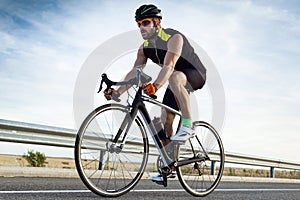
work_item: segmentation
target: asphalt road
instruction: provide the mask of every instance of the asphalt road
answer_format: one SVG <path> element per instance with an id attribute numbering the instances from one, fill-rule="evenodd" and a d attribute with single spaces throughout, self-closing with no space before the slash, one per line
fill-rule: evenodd
<path id="1" fill-rule="evenodd" d="M 26 200 L 33 199 L 94 199 L 102 199 L 88 190 L 83 184 L 80 179 L 62 178 L 2 178 L 0 180 L 0 199 L 22 199 Z M 201 199 L 219 199 L 234 200 L 241 199 L 245 200 L 252 199 L 258 200 L 259 199 L 279 199 L 300 200 L 300 184 L 258 183 L 221 182 L 217 189 L 213 193 Z M 149 180 L 141 180 L 134 190 L 117 199 L 149 199 L 153 200 L 160 199 L 174 199 L 172 200 L 181 199 L 197 199 L 185 192 L 177 181 L 169 181 L 169 185 L 167 188 L 157 185 Z"/>

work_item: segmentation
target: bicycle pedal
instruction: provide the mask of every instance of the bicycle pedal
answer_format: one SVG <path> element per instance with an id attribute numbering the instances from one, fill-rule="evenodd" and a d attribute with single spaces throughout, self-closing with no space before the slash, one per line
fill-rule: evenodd
<path id="1" fill-rule="evenodd" d="M 169 174 L 167 178 L 175 178 L 177 176 L 174 174 L 170 174 L 170 176 Z"/>
<path id="2" fill-rule="evenodd" d="M 159 185 L 164 185 L 163 181 L 155 181 L 153 180 L 151 181 Z"/>

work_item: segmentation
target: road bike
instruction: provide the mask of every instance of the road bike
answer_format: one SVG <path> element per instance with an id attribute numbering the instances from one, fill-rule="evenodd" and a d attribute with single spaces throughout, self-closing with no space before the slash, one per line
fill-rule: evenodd
<path id="1" fill-rule="evenodd" d="M 158 152 L 157 167 L 163 178 L 163 185 L 167 186 L 168 176 L 175 170 L 178 178 L 178 179 L 185 190 L 193 196 L 203 197 L 214 191 L 221 179 L 224 167 L 224 150 L 221 138 L 213 126 L 206 122 L 202 121 L 195 121 L 193 124 L 196 134 L 185 143 L 170 142 L 169 145 L 164 146 L 159 133 L 152 120 L 145 104 L 149 104 L 163 108 L 173 112 L 179 116 L 179 125 L 181 121 L 181 113 L 157 101 L 155 96 L 149 96 L 143 95 L 143 84 L 151 81 L 151 77 L 143 73 L 142 68 L 137 68 L 135 77 L 127 81 L 116 82 L 109 80 L 106 74 L 102 74 L 102 76 L 99 93 L 102 89 L 103 82 L 107 86 L 106 90 L 117 85 L 124 85 L 135 88 L 135 96 L 128 95 L 127 104 L 112 103 L 101 106 L 95 109 L 85 118 L 78 131 L 75 143 L 75 158 L 76 168 L 81 179 L 86 186 L 93 192 L 104 197 L 115 197 L 120 196 L 128 192 L 136 186 L 146 169 L 149 156 L 154 154 L 151 147 L 155 146 Z M 149 143 L 148 135 L 151 134 L 153 142 Z M 121 100 L 117 97 L 113 95 L 113 99 L 118 102 Z M 131 103 L 128 99 L 132 98 Z"/>

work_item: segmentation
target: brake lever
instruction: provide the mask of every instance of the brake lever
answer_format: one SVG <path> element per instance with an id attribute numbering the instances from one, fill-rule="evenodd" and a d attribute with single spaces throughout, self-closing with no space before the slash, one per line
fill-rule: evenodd
<path id="1" fill-rule="evenodd" d="M 109 91 L 107 90 L 110 89 L 114 84 L 115 86 L 116 82 L 114 82 L 108 79 L 107 75 L 104 73 L 101 75 L 102 79 L 100 85 L 100 87 L 98 91 L 98 93 L 102 90 L 103 86 L 103 82 L 105 82 L 106 86 L 107 86 L 105 90 L 105 91 Z"/>
<path id="2" fill-rule="evenodd" d="M 99 89 L 97 93 L 98 93 L 102 90 L 104 81 L 107 85 L 106 81 L 108 80 L 108 79 L 106 74 L 104 73 L 100 76 L 102 77 Z"/>
<path id="3" fill-rule="evenodd" d="M 108 79 L 107 75 L 104 73 L 101 75 L 102 79 L 100 85 L 100 87 L 97 93 L 98 93 L 102 90 L 103 86 L 103 83 L 105 83 L 107 87 L 106 88 L 104 91 L 106 92 L 110 89 L 113 90 L 115 90 L 111 87 L 117 83 L 115 82 L 114 82 Z M 119 95 L 116 95 L 112 93 L 111 96 L 112 94 L 112 99 L 117 102 L 119 102 L 122 100 L 119 97 Z"/>
<path id="4" fill-rule="evenodd" d="M 101 89 L 102 91 L 102 86 L 104 81 L 102 78 L 99 89 L 97 93 L 100 93 Z"/>

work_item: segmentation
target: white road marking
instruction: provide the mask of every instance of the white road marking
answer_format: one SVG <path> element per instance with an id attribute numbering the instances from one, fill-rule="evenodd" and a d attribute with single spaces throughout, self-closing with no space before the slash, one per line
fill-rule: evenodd
<path id="1" fill-rule="evenodd" d="M 92 192 L 89 190 L 35 190 L 37 191 L 31 190 L 25 190 L 23 191 L 0 191 L 0 194 L 24 194 L 41 193 L 77 193 Z"/>
<path id="2" fill-rule="evenodd" d="M 0 191 L 0 194 L 26 194 L 45 193 L 88 193 L 92 191 L 88 190 L 36 190 L 38 191 L 30 190 L 26 190 L 24 191 Z M 295 188 L 288 189 L 276 188 L 254 189 L 253 188 L 249 189 L 243 188 L 245 189 L 217 189 L 214 191 L 225 192 L 257 192 L 282 191 L 300 191 L 300 187 L 299 189 Z M 139 189 L 130 191 L 131 192 L 183 192 L 186 190 L 182 189 Z"/>

